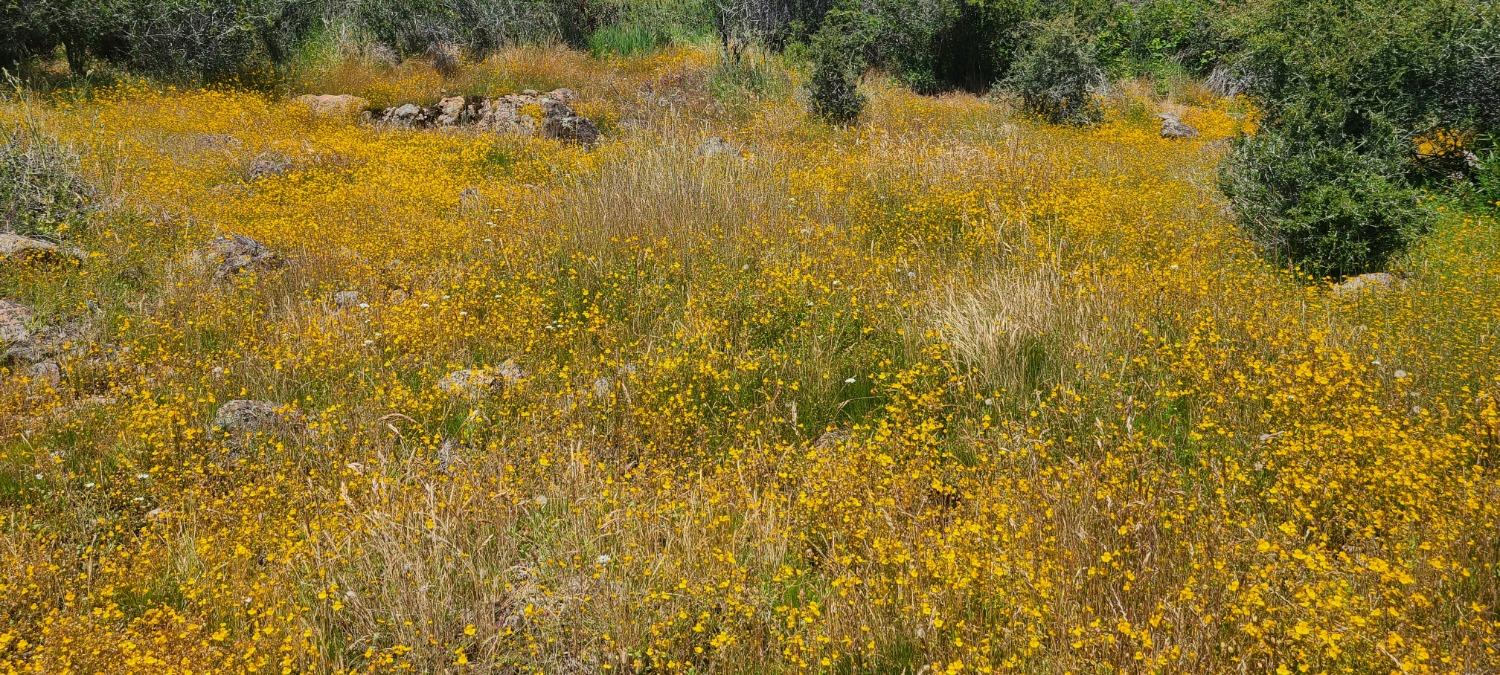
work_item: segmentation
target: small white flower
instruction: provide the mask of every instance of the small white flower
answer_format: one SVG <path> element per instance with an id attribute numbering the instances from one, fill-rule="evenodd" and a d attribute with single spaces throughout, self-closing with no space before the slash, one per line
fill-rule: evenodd
<path id="1" fill-rule="evenodd" d="M 367 347 L 373 345 L 374 341 L 369 339 L 365 339 L 362 344 Z"/>
<path id="2" fill-rule="evenodd" d="M 1396 379 L 1403 379 L 1407 377 L 1408 373 L 1401 369 L 1396 369 L 1393 374 Z"/>
<path id="3" fill-rule="evenodd" d="M 361 309 L 367 309 L 370 307 L 369 303 L 363 302 L 362 302 L 357 306 Z"/>
<path id="4" fill-rule="evenodd" d="M 89 483 L 85 483 L 84 487 L 87 488 L 91 489 L 97 486 L 96 485 L 96 484 L 92 482 L 87 482 Z"/>
<path id="5" fill-rule="evenodd" d="M 843 381 L 847 384 L 853 384 L 855 383 L 857 378 L 855 377 L 850 377 L 846 379 Z"/>
<path id="6" fill-rule="evenodd" d="M 150 479 L 150 475 L 147 473 L 139 473 L 135 476 L 139 480 L 146 480 Z"/>
<path id="7" fill-rule="evenodd" d="M 605 565 L 609 563 L 612 559 L 610 555 L 606 554 L 601 554 L 596 558 L 595 563 L 598 565 Z"/>

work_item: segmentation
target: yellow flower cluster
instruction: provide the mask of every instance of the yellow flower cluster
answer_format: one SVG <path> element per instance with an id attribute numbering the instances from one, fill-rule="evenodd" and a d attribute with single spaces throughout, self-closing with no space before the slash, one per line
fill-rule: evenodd
<path id="1" fill-rule="evenodd" d="M 592 151 L 544 139 L 377 128 L 250 92 L 124 86 L 87 99 L 12 104 L 3 111 L 80 148 L 107 207 L 69 237 L 89 255 L 78 265 L 6 264 L 0 294 L 32 307 L 36 326 L 82 326 L 54 384 L 19 367 L 0 371 L 0 666 L 16 672 L 322 671 L 643 672 L 1487 672 L 1500 668 L 1500 232 L 1493 216 L 1450 211 L 1390 285 L 1343 292 L 1269 268 L 1235 229 L 1211 186 L 1227 138 L 1251 126 L 1237 101 L 1173 102 L 1200 138 L 1163 140 L 1142 99 L 1111 103 L 1107 122 L 1091 129 L 1047 127 L 973 95 L 921 97 L 874 79 L 866 124 L 837 130 L 808 119 L 790 94 L 729 112 L 707 93 L 712 56 L 693 49 L 602 61 L 556 50 L 516 49 L 448 81 L 413 64 L 387 73 L 344 63 L 305 85 L 378 102 L 430 101 L 454 87 L 490 95 L 567 85 L 607 134 Z M 283 261 L 216 279 L 213 237 L 251 236 Z M 233 399 L 270 401 L 282 423 L 245 434 L 215 426 L 216 411 Z M 708 135 L 723 136 L 737 152 L 698 153 Z"/>

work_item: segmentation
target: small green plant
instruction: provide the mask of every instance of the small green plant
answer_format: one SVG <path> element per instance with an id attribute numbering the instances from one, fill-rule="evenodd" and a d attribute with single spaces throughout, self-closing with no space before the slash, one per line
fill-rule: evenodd
<path id="1" fill-rule="evenodd" d="M 596 57 L 611 56 L 627 56 L 647 52 L 666 44 L 671 39 L 667 33 L 647 24 L 635 22 L 603 26 L 590 35 L 588 43 L 590 53 Z"/>
<path id="2" fill-rule="evenodd" d="M 94 191 L 79 175 L 79 158 L 72 150 L 52 139 L 30 129 L 0 127 L 0 230 L 8 229 L 21 234 L 55 235 L 63 224 L 76 225 L 89 211 Z"/>
<path id="3" fill-rule="evenodd" d="M 1059 16 L 1036 25 L 1035 35 L 1014 64 L 1006 84 L 1020 96 L 1023 105 L 1027 110 L 1053 123 L 1066 124 L 1092 124 L 1101 117 L 1101 109 L 1093 94 L 1104 84 L 1104 73 L 1097 62 L 1093 43 L 1070 16 Z"/>
<path id="4" fill-rule="evenodd" d="M 1476 200 L 1481 208 L 1500 208 L 1500 149 L 1491 148 L 1475 155 L 1475 166 L 1473 170 Z"/>
<path id="5" fill-rule="evenodd" d="M 834 124 L 845 125 L 856 123 L 861 114 L 865 103 L 865 96 L 858 91 L 858 84 L 867 65 L 866 49 L 867 45 L 866 16 L 857 10 L 837 9 L 830 12 L 812 42 L 813 70 L 810 85 L 811 106 L 816 115 Z"/>

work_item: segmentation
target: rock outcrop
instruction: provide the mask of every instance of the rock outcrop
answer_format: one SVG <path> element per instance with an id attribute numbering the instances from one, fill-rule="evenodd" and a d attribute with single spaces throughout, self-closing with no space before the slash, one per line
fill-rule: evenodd
<path id="1" fill-rule="evenodd" d="M 64 260 L 80 260 L 82 256 L 78 251 L 61 248 L 52 242 L 22 235 L 5 232 L 0 232 L 0 265 L 16 261 L 27 261 L 56 262 Z"/>
<path id="2" fill-rule="evenodd" d="M 215 278 L 221 281 L 246 270 L 269 269 L 281 266 L 284 262 L 278 254 L 248 236 L 236 234 L 214 238 L 212 244 L 218 263 L 215 273 Z"/>
<path id="3" fill-rule="evenodd" d="M 1156 116 L 1162 120 L 1160 135 L 1164 138 L 1183 139 L 1197 137 L 1199 132 L 1193 127 L 1182 122 L 1177 115 L 1163 112 Z"/>
<path id="4" fill-rule="evenodd" d="M 371 119 L 376 125 L 399 128 L 468 128 L 488 132 L 539 136 L 590 146 L 599 139 L 598 127 L 590 120 L 577 114 L 570 104 L 577 96 L 570 89 L 559 89 L 545 94 L 530 91 L 494 98 L 472 97 L 448 97 L 431 106 L 420 106 L 410 103 L 385 109 L 372 114 Z"/>
<path id="5" fill-rule="evenodd" d="M 243 436 L 251 434 L 293 430 L 300 426 L 300 421 L 296 415 L 282 412 L 281 407 L 271 401 L 239 399 L 227 401 L 220 405 L 215 414 L 213 426 L 232 436 Z"/>

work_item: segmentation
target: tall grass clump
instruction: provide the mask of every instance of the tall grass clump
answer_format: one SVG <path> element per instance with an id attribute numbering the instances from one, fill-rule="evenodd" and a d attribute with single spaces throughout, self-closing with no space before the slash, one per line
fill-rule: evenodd
<path id="1" fill-rule="evenodd" d="M 93 196 L 93 188 L 80 176 L 78 155 L 69 148 L 37 131 L 22 127 L 0 126 L 0 230 L 32 235 L 53 235 L 66 228 L 78 224 L 89 211 Z"/>

